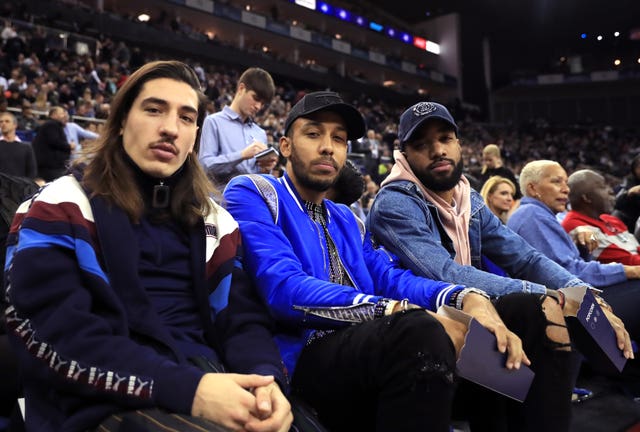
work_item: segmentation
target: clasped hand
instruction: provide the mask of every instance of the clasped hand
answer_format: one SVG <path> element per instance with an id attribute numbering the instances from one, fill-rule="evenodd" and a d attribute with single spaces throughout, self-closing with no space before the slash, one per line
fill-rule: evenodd
<path id="1" fill-rule="evenodd" d="M 192 415 L 205 418 L 232 431 L 253 432 L 287 432 L 293 420 L 291 406 L 272 376 L 211 373 L 207 373 L 200 380 L 192 406 Z"/>

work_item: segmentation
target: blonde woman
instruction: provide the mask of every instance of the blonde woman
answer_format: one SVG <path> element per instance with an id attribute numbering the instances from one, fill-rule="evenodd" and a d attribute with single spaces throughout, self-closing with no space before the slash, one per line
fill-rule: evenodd
<path id="1" fill-rule="evenodd" d="M 480 193 L 489 209 L 504 223 L 505 225 L 514 206 L 516 190 L 515 184 L 507 178 L 499 176 L 491 176 L 484 184 Z"/>
<path id="2" fill-rule="evenodd" d="M 488 144 L 483 148 L 482 155 L 482 170 L 479 177 L 480 184 L 479 188 L 481 188 L 488 179 L 494 176 L 500 176 L 509 179 L 514 184 L 516 192 L 515 195 L 515 199 L 518 200 L 522 197 L 517 180 L 512 170 L 505 166 L 502 159 L 500 148 L 495 144 Z"/>

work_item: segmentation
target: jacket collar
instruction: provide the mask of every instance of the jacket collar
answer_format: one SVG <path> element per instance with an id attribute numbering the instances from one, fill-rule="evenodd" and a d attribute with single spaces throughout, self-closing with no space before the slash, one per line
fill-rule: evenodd
<path id="1" fill-rule="evenodd" d="M 435 207 L 433 203 L 429 200 L 425 198 L 417 185 L 413 182 L 409 180 L 399 180 L 389 183 L 382 188 L 389 187 L 397 187 L 411 192 L 417 194 L 421 197 L 428 207 Z M 475 190 L 471 189 L 470 195 L 471 203 L 471 217 L 478 213 L 484 205 L 484 201 L 481 195 Z"/>
<path id="2" fill-rule="evenodd" d="M 303 212 L 306 216 L 307 212 L 304 202 L 305 201 L 299 194 L 294 185 L 289 175 L 285 171 L 282 177 L 281 176 L 278 180 L 287 190 L 302 213 Z M 328 224 L 330 222 L 331 214 L 329 207 L 327 204 L 331 200 L 324 199 L 323 202 L 326 213 L 326 220 Z"/>
<path id="3" fill-rule="evenodd" d="M 550 208 L 545 204 L 539 200 L 537 199 L 525 196 L 521 199 L 520 206 L 527 205 L 532 205 L 540 208 L 544 210 L 550 214 L 555 218 L 556 216 Z"/>

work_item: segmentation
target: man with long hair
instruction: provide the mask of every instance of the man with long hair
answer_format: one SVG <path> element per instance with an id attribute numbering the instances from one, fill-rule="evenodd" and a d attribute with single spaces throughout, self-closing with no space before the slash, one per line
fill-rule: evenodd
<path id="1" fill-rule="evenodd" d="M 290 406 L 279 386 L 287 384 L 281 360 L 270 333 L 269 318 L 242 270 L 238 224 L 209 197 L 214 191 L 197 160 L 197 136 L 205 111 L 197 77 L 187 65 L 173 60 L 148 63 L 133 73 L 116 94 L 103 135 L 72 168 L 72 174 L 56 179 L 18 209 L 8 241 L 6 315 L 11 341 L 23 368 L 27 430 L 49 431 L 94 429 L 105 430 L 221 430 L 287 431 L 292 420 Z"/>

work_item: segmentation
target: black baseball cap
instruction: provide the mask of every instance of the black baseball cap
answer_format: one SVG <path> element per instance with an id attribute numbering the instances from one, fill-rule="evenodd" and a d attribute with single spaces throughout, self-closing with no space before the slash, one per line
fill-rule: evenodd
<path id="1" fill-rule="evenodd" d="M 416 129 L 426 121 L 432 119 L 439 119 L 449 124 L 454 130 L 457 137 L 458 133 L 458 128 L 453 118 L 445 106 L 435 102 L 419 102 L 406 110 L 401 116 L 398 128 L 398 138 L 402 144 L 408 142 Z"/>
<path id="2" fill-rule="evenodd" d="M 291 109 L 286 119 L 284 126 L 284 134 L 286 135 L 294 121 L 301 117 L 305 117 L 313 113 L 324 110 L 332 111 L 337 113 L 344 119 L 347 130 L 347 139 L 354 141 L 363 136 L 365 132 L 365 123 L 362 114 L 353 106 L 344 102 L 342 98 L 337 93 L 329 91 L 320 91 L 307 94 L 296 103 Z"/>

